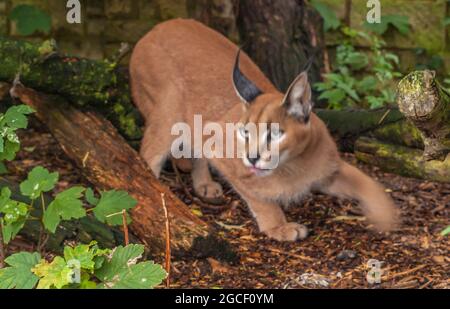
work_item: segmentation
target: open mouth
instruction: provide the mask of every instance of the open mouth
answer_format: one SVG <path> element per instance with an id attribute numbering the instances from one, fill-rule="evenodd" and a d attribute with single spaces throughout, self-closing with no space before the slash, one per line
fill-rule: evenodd
<path id="1" fill-rule="evenodd" d="M 258 176 L 263 176 L 268 174 L 273 170 L 269 169 L 261 169 L 253 166 L 249 168 L 250 172 Z"/>

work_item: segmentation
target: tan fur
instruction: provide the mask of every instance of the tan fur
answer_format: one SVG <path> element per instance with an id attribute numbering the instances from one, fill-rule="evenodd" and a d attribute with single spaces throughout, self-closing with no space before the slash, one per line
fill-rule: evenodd
<path id="1" fill-rule="evenodd" d="M 306 237 L 307 229 L 298 223 L 288 223 L 280 206 L 298 201 L 313 189 L 338 196 L 358 199 L 368 217 L 380 230 L 389 230 L 395 223 L 396 211 L 392 201 L 380 185 L 358 170 L 340 159 L 336 146 L 323 122 L 312 112 L 310 122 L 305 124 L 290 116 L 281 104 L 284 97 L 269 81 L 255 64 L 244 53 L 241 57 L 240 70 L 264 92 L 244 109 L 233 87 L 231 75 L 237 47 L 223 36 L 195 21 L 177 19 L 158 25 L 137 44 L 133 53 L 130 66 L 132 91 L 135 102 L 146 119 L 146 128 L 140 152 L 158 178 L 162 166 L 170 151 L 171 144 L 175 137 L 170 134 L 173 123 L 185 122 L 193 126 L 193 114 L 202 114 L 204 123 L 212 121 L 224 124 L 230 122 L 279 123 L 287 135 L 280 145 L 280 152 L 286 156 L 282 164 L 269 175 L 260 177 L 250 172 L 241 159 L 214 159 L 209 161 L 246 201 L 258 224 L 260 230 L 272 238 L 282 241 L 292 241 Z M 193 161 L 192 170 L 194 189 L 201 197 L 214 198 L 223 194 L 220 185 L 212 180 L 205 158 Z"/>

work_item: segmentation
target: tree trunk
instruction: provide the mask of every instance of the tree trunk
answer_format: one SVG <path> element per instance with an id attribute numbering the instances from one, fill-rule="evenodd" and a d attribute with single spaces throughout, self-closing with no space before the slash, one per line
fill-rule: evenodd
<path id="1" fill-rule="evenodd" d="M 422 160 L 422 150 L 384 143 L 374 139 L 363 137 L 358 139 L 355 145 L 355 154 L 357 158 L 365 163 L 378 166 L 384 170 L 401 175 L 411 177 L 428 179 L 433 181 L 450 182 L 450 156 L 444 161 L 433 160 L 429 161 Z"/>
<path id="2" fill-rule="evenodd" d="M 275 85 L 282 91 L 286 91 L 289 85 L 302 70 L 309 57 L 316 56 L 310 72 L 310 78 L 313 83 L 321 80 L 320 76 L 323 71 L 324 55 L 326 51 L 322 28 L 322 21 L 319 14 L 302 0 L 285 0 L 281 1 L 263 0 L 256 0 L 252 1 L 239 1 L 238 25 L 243 48 Z"/>
<path id="3" fill-rule="evenodd" d="M 108 61 L 96 61 L 58 55 L 55 45 L 50 41 L 39 44 L 4 38 L 0 38 L 0 81 L 11 83 L 19 73 L 20 79 L 26 86 L 43 92 L 61 95 L 71 103 L 80 106 L 98 109 L 112 122 L 127 139 L 138 140 L 142 134 L 140 128 L 141 118 L 139 113 L 132 104 L 130 94 L 127 70 L 117 68 L 116 63 Z"/>
<path id="4" fill-rule="evenodd" d="M 13 92 L 22 102 L 36 109 L 38 118 L 46 124 L 65 152 L 76 164 L 82 171 L 88 180 L 98 188 L 104 190 L 114 189 L 126 191 L 138 201 L 138 205 L 130 212 L 133 220 L 131 227 L 134 233 L 154 252 L 161 252 L 165 243 L 165 217 L 160 193 L 164 193 L 171 226 L 171 242 L 173 250 L 184 249 L 189 249 L 194 239 L 207 234 L 206 225 L 197 217 L 174 194 L 155 179 L 148 167 L 141 159 L 135 150 L 131 148 L 108 121 L 93 112 L 82 112 L 77 110 L 58 97 L 43 96 L 19 84 L 14 87 Z"/>
<path id="5" fill-rule="evenodd" d="M 413 72 L 408 75 L 399 83 L 398 90 L 398 103 L 400 111 L 419 129 L 422 135 L 425 147 L 423 154 L 424 160 L 436 160 L 434 159 L 444 160 L 450 151 L 450 94 L 445 91 L 439 84 L 435 78 L 435 72 L 426 70 Z"/>
<path id="6" fill-rule="evenodd" d="M 78 220 L 66 221 L 62 221 L 55 234 L 50 234 L 45 247 L 52 252 L 62 252 L 66 240 L 71 240 L 83 243 L 88 243 L 94 240 L 98 242 L 101 247 L 106 248 L 112 248 L 123 243 L 123 234 L 119 229 L 110 227 L 89 216 Z M 38 244 L 41 225 L 39 221 L 29 220 L 19 234 Z M 12 192 L 12 198 L 28 204 L 32 201 L 20 194 L 19 185 L 4 177 L 0 177 L 0 187 L 7 186 Z M 40 218 L 42 213 L 41 198 L 35 201 L 33 209 L 31 213 L 32 217 Z M 47 206 L 53 200 L 48 194 L 44 194 L 44 199 Z"/>

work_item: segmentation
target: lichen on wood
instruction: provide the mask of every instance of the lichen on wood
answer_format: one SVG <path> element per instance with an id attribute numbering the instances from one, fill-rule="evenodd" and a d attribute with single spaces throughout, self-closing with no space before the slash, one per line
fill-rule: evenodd
<path id="1" fill-rule="evenodd" d="M 450 96 L 440 85 L 436 79 L 434 71 L 425 70 L 412 72 L 402 79 L 398 86 L 398 95 L 397 102 L 400 110 L 420 131 L 422 135 L 425 148 L 423 154 L 424 160 L 444 160 L 450 151 Z"/>
<path id="2" fill-rule="evenodd" d="M 450 182 L 450 155 L 443 161 L 435 160 L 427 161 L 422 158 L 422 150 L 382 142 L 376 139 L 365 137 L 360 137 L 355 144 L 355 154 L 358 160 L 373 165 L 379 166 L 382 170 L 404 176 L 419 178 L 442 182 Z"/>

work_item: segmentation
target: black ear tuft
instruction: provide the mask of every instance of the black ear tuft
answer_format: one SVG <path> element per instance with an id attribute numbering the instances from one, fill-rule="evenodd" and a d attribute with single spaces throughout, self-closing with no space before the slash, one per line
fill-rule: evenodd
<path id="1" fill-rule="evenodd" d="M 233 70 L 233 84 L 236 91 L 238 95 L 244 103 L 250 103 L 258 96 L 262 93 L 255 84 L 251 81 L 245 76 L 243 74 L 240 70 L 239 65 L 240 54 L 241 50 L 239 48 Z"/>

